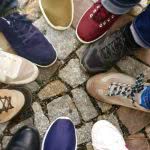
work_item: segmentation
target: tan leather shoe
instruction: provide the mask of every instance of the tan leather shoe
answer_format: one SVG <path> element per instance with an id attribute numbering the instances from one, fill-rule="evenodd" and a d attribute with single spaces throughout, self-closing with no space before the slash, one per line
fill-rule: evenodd
<path id="1" fill-rule="evenodd" d="M 23 107 L 27 106 L 26 107 L 31 104 L 32 99 L 31 94 L 26 88 L 23 88 L 19 87 L 21 88 L 16 89 L 18 88 L 6 89 L 0 89 L 0 123 L 2 123 L 6 122 L 10 120 L 18 114 L 21 110 L 26 109 Z"/>
<path id="2" fill-rule="evenodd" d="M 39 0 L 39 2 L 40 8 L 44 17 L 49 25 L 55 29 L 60 30 L 64 30 L 70 27 L 71 25 L 73 20 L 74 10 L 73 0 Z"/>
<path id="3" fill-rule="evenodd" d="M 118 73 L 101 73 L 103 74 L 99 74 L 91 78 L 87 83 L 87 90 L 89 94 L 98 100 L 103 101 L 103 102 L 113 104 L 120 105 L 131 108 L 136 109 L 147 112 L 150 112 L 150 110 L 146 109 L 140 105 L 139 105 L 141 94 L 146 84 L 143 83 L 143 76 L 139 76 L 136 81 L 134 78 L 133 78 L 124 74 Z"/>

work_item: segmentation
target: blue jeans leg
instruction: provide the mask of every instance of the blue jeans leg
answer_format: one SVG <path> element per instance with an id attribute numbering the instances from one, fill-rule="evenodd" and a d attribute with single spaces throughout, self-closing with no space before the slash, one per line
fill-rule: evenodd
<path id="1" fill-rule="evenodd" d="M 146 48 L 150 48 L 150 4 L 141 14 L 136 17 L 131 26 L 131 31 L 135 40 L 137 43 L 138 44 L 143 47 Z"/>
<path id="2" fill-rule="evenodd" d="M 105 8 L 110 12 L 114 14 L 118 14 L 119 15 L 124 14 L 130 11 L 130 9 L 136 5 L 141 1 L 139 0 L 102 0 L 102 3 Z"/>

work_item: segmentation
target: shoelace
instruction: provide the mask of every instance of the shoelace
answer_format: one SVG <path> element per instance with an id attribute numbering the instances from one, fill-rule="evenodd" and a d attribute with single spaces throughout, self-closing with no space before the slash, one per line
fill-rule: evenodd
<path id="1" fill-rule="evenodd" d="M 9 109 L 13 109 L 14 108 L 11 103 L 11 97 L 6 97 L 8 96 L 1 97 L 0 95 L 0 104 L 2 107 L 0 109 L 0 113 L 4 112 L 2 111 L 8 112 Z"/>
<path id="2" fill-rule="evenodd" d="M 107 11 L 106 10 L 102 5 L 100 1 L 98 0 L 98 1 L 94 3 L 95 7 L 95 8 L 91 14 L 90 13 L 90 18 L 94 20 L 99 23 L 100 23 L 99 26 L 101 28 L 111 21 L 111 20 L 115 18 L 115 16 Z M 109 16 L 108 18 L 106 17 Z"/>
<path id="3" fill-rule="evenodd" d="M 105 47 L 99 50 L 98 48 L 97 54 L 100 59 L 102 63 L 109 65 L 107 66 L 112 66 L 112 64 L 115 64 L 117 62 L 123 57 L 127 55 L 131 55 L 132 54 L 130 48 L 131 47 L 127 41 L 126 43 L 126 40 L 124 36 L 123 35 L 124 29 L 121 33 L 120 31 L 113 33 L 115 37 L 116 36 L 112 42 L 108 41 L 110 40 L 108 35 L 104 42 Z"/>
<path id="4" fill-rule="evenodd" d="M 13 30 L 18 36 L 18 38 L 21 38 L 23 43 L 26 44 L 34 35 L 38 33 L 37 30 L 33 30 L 33 26 L 31 25 L 31 21 L 26 18 L 26 15 L 13 14 L 9 16 L 9 19 L 7 19 L 5 17 L 5 21 L 6 19 L 8 23 L 10 23 L 11 27 Z"/>
<path id="5" fill-rule="evenodd" d="M 114 83 L 116 82 L 111 83 L 111 85 L 109 87 L 108 91 L 107 96 L 122 96 L 127 98 L 131 97 L 131 98 L 134 103 L 135 99 L 135 95 L 136 93 L 140 93 L 144 88 L 144 75 L 142 72 L 141 74 L 137 76 L 136 80 L 134 85 L 129 85 L 121 83 Z"/>

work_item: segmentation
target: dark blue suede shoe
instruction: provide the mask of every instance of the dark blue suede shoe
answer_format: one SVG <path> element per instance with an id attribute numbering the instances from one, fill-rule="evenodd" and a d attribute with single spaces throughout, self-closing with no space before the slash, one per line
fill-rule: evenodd
<path id="1" fill-rule="evenodd" d="M 48 129 L 44 137 L 42 145 L 42 150 L 76 150 L 77 148 L 77 144 L 76 137 L 75 128 L 72 122 L 69 118 L 65 117 L 61 117 L 52 123 L 52 124 Z"/>
<path id="2" fill-rule="evenodd" d="M 32 25 L 31 21 L 28 20 L 25 16 L 21 15 L 18 13 L 14 13 L 10 15 L 9 15 L 6 17 L 1 17 L 0 20 L 0 31 L 3 32 L 3 33 L 5 37 L 8 41 L 14 50 L 18 55 L 23 57 L 27 59 L 40 66 L 44 67 L 48 67 L 54 64 L 57 59 L 57 57 L 55 49 L 53 47 L 44 36 L 36 27 Z"/>

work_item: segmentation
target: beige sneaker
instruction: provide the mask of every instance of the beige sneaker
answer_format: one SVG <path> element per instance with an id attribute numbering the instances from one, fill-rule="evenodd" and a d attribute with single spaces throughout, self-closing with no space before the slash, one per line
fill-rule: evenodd
<path id="1" fill-rule="evenodd" d="M 49 25 L 55 29 L 59 30 L 63 30 L 68 29 L 71 25 L 73 20 L 74 12 L 74 7 L 73 0 L 39 0 L 39 2 L 40 8 L 44 17 Z"/>
<path id="2" fill-rule="evenodd" d="M 23 88 L 19 87 L 21 88 L 16 89 L 18 88 L 8 89 L 0 89 L 0 123 L 2 123 L 6 122 L 10 120 L 18 114 L 21 110 L 26 109 L 23 107 L 27 106 L 26 107 L 31 104 L 32 98 L 31 93 L 25 88 Z"/>
<path id="3" fill-rule="evenodd" d="M 35 80 L 37 77 L 39 73 L 37 66 L 31 62 L 19 56 L 5 52 L 1 50 L 0 51 L 0 82 L 8 84 L 26 84 L 31 82 Z"/>
<path id="4" fill-rule="evenodd" d="M 143 75 L 138 76 L 136 80 L 133 78 L 129 76 L 119 73 L 102 73 L 91 78 L 87 83 L 87 90 L 89 94 L 98 100 L 108 103 L 113 104 L 120 105 L 131 108 L 136 109 L 147 112 L 150 112 L 150 95 L 150 85 L 144 83 Z"/>

